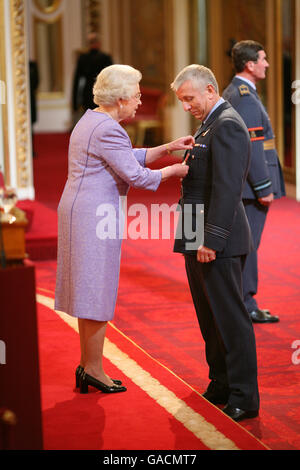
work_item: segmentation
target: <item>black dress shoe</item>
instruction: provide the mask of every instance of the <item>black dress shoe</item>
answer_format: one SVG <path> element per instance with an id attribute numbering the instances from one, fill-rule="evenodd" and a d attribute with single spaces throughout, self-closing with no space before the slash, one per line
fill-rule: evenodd
<path id="1" fill-rule="evenodd" d="M 218 404 L 225 404 L 228 402 L 229 392 L 228 388 L 225 387 L 217 382 L 213 380 L 212 380 L 209 385 L 207 389 L 202 395 L 204 398 L 213 404 L 217 405 Z"/>
<path id="2" fill-rule="evenodd" d="M 84 369 L 80 364 L 76 369 L 75 374 L 76 388 L 79 388 L 80 382 L 80 377 L 84 371 Z M 111 379 L 115 385 L 122 385 L 122 381 L 114 379 Z"/>
<path id="3" fill-rule="evenodd" d="M 274 323 L 279 321 L 279 317 L 277 316 L 271 315 L 268 310 L 265 310 L 257 309 L 249 313 L 253 323 Z"/>
<path id="4" fill-rule="evenodd" d="M 233 407 L 230 405 L 226 405 L 223 409 L 222 411 L 228 416 L 235 421 L 239 421 L 252 418 L 257 417 L 259 413 L 258 410 L 243 410 L 239 408 Z"/>
<path id="5" fill-rule="evenodd" d="M 83 372 L 79 378 L 79 383 L 80 393 L 83 394 L 87 394 L 88 392 L 88 386 L 92 386 L 97 389 L 104 393 L 114 393 L 123 392 L 127 391 L 127 388 L 123 386 L 117 385 L 115 385 L 115 384 L 111 386 L 107 385 L 90 375 L 85 372 Z"/>

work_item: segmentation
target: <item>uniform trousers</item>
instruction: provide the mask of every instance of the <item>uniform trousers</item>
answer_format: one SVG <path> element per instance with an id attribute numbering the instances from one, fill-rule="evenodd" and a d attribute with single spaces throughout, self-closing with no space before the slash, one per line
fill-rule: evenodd
<path id="1" fill-rule="evenodd" d="M 258 308 L 256 300 L 254 297 L 257 293 L 258 285 L 258 258 L 257 251 L 259 247 L 268 211 L 268 207 L 260 204 L 255 200 L 249 199 L 243 199 L 246 214 L 249 222 L 253 240 L 254 250 L 247 255 L 243 269 L 243 292 L 245 305 L 248 312 L 252 312 Z"/>
<path id="2" fill-rule="evenodd" d="M 185 255 L 185 263 L 188 280 L 200 328 L 205 344 L 206 358 L 209 368 L 209 378 L 216 381 L 229 392 L 228 405 L 246 410 L 259 410 L 259 396 L 257 380 L 257 364 L 255 339 L 252 322 L 243 302 L 242 289 L 242 271 L 243 257 L 219 258 L 209 263 L 199 263 L 195 255 Z"/>

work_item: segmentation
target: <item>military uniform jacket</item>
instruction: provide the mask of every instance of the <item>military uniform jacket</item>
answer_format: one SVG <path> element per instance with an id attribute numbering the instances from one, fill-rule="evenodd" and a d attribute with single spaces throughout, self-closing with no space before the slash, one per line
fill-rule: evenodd
<path id="1" fill-rule="evenodd" d="M 188 240 L 184 229 L 185 207 L 192 208 L 193 229 L 196 233 L 196 218 L 199 213 L 201 205 L 204 205 L 204 234 L 203 245 L 217 251 L 217 257 L 228 257 L 237 256 L 249 253 L 252 248 L 252 241 L 250 229 L 242 200 L 242 194 L 249 168 L 251 145 L 248 131 L 242 119 L 229 103 L 225 101 L 211 114 L 205 123 L 195 134 L 195 145 L 186 162 L 189 167 L 189 172 L 182 182 L 182 196 L 180 200 L 181 212 L 178 223 L 174 251 L 187 254 L 196 254 L 198 247 L 188 250 Z"/>
<path id="2" fill-rule="evenodd" d="M 255 89 L 242 80 L 237 77 L 235 77 L 223 93 L 223 98 L 230 102 L 243 119 L 248 129 L 251 141 L 251 163 L 247 180 L 243 194 L 243 199 L 257 199 L 273 192 L 275 198 L 279 198 L 285 194 L 284 182 L 281 168 L 277 153 L 275 148 L 274 135 L 268 114 L 259 97 Z"/>

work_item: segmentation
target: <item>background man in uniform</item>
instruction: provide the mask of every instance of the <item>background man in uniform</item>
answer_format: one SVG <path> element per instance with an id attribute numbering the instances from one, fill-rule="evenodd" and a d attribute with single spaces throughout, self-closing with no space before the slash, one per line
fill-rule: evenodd
<path id="1" fill-rule="evenodd" d="M 275 146 L 273 130 L 267 113 L 256 91 L 256 83 L 266 77 L 266 70 L 269 66 L 263 46 L 254 41 L 246 40 L 235 44 L 232 50 L 233 63 L 237 73 L 229 85 L 223 92 L 223 96 L 238 112 L 243 119 L 249 131 L 251 142 L 251 164 L 243 195 L 243 201 L 251 229 L 255 249 L 247 255 L 243 273 L 244 302 L 253 322 L 264 323 L 278 322 L 279 318 L 270 314 L 268 310 L 259 309 L 255 297 L 257 291 L 258 277 L 257 253 L 269 208 L 274 198 L 279 198 L 285 195 L 284 182 L 280 165 Z"/>
<path id="2" fill-rule="evenodd" d="M 219 96 L 217 82 L 212 72 L 202 65 L 191 65 L 182 70 L 178 75 L 171 86 L 182 103 L 185 110 L 201 121 L 202 125 L 195 134 L 196 143 L 193 150 L 185 156 L 185 164 L 189 165 L 189 172 L 182 182 L 181 215 L 175 241 L 174 251 L 184 254 L 188 280 L 202 335 L 206 344 L 206 358 L 209 368 L 209 377 L 211 381 L 203 396 L 212 403 L 226 405 L 222 411 L 236 421 L 257 416 L 259 407 L 255 340 L 252 323 L 243 301 L 241 274 L 244 256 L 252 249 L 251 232 L 241 198 L 250 163 L 250 141 L 247 129 L 242 119 L 229 103 Z M 189 234 L 198 226 L 199 209 L 198 205 L 204 205 L 204 240 L 201 246 L 195 243 L 190 247 L 191 241 L 185 232 L 185 208 L 192 209 L 193 227 Z M 178 231 L 182 236 L 177 238 Z"/>
<path id="3" fill-rule="evenodd" d="M 88 109 L 94 109 L 96 106 L 93 100 L 93 86 L 96 78 L 103 68 L 113 64 L 111 56 L 101 51 L 97 33 L 91 33 L 88 37 L 88 41 L 89 51 L 79 56 L 74 76 L 73 87 L 73 111 L 77 111 L 80 105 L 85 111 Z"/>

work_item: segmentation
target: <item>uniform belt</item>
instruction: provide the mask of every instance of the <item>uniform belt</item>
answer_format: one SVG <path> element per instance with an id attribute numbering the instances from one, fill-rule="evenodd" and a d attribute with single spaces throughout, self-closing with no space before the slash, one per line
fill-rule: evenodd
<path id="1" fill-rule="evenodd" d="M 265 152 L 267 150 L 271 150 L 275 149 L 275 139 L 273 139 L 275 138 L 264 141 L 263 146 L 264 144 L 264 148 Z"/>

